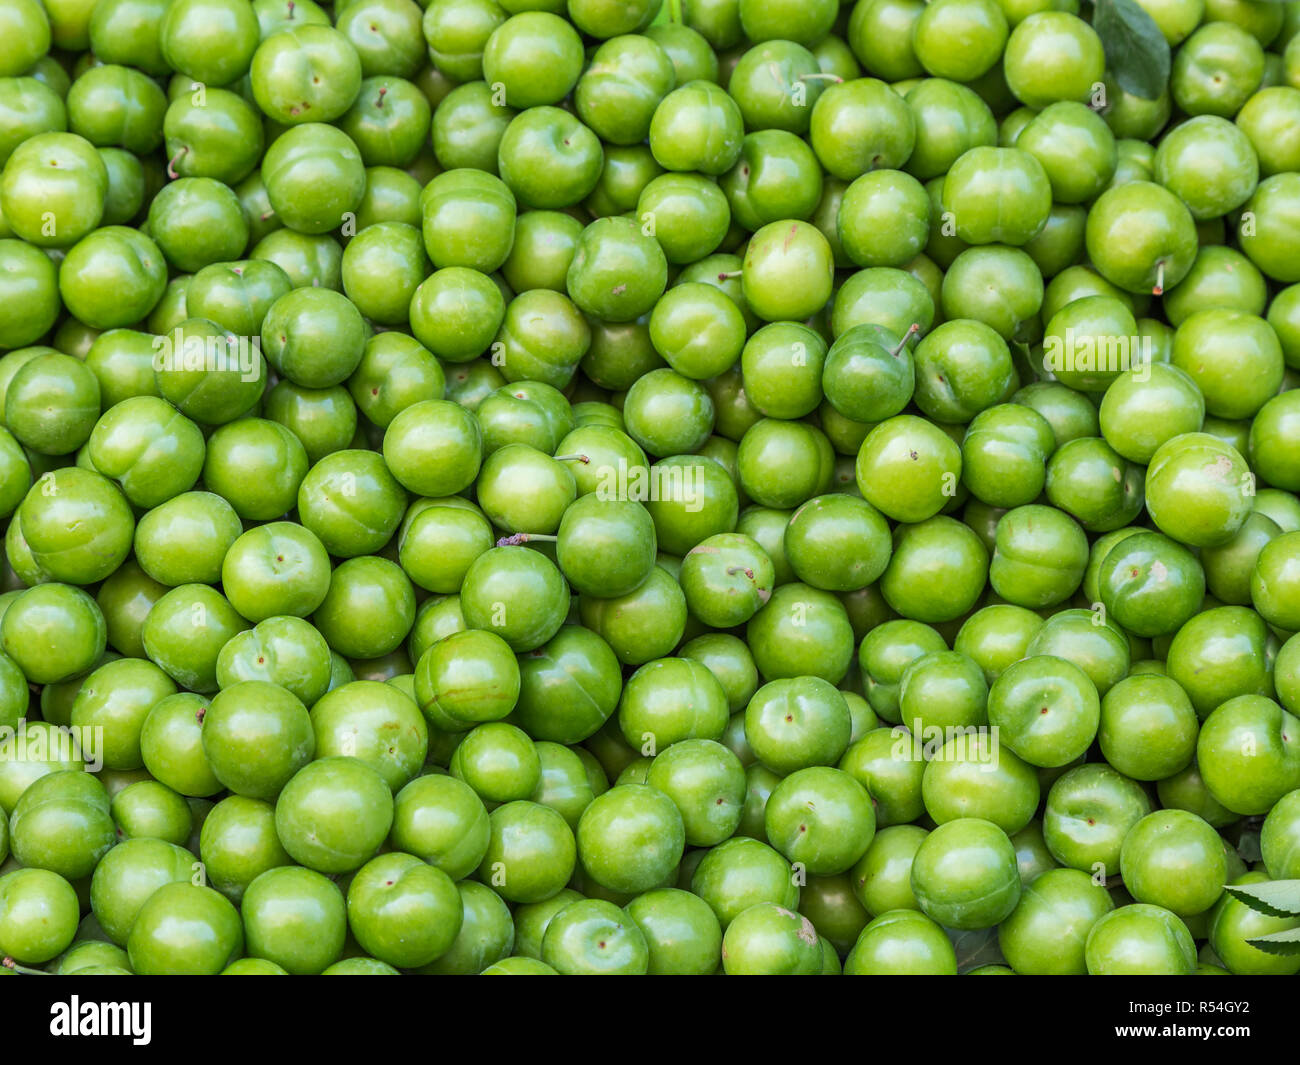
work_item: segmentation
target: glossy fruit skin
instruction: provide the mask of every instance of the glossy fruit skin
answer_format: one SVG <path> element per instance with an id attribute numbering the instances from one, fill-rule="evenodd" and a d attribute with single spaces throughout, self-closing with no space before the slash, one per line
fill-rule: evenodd
<path id="1" fill-rule="evenodd" d="M 811 767 L 791 773 L 773 790 L 765 810 L 765 830 L 774 846 L 788 858 L 815 875 L 830 876 L 845 872 L 855 864 L 866 850 L 874 834 L 875 818 L 870 799 L 863 787 L 849 774 L 827 767 Z"/>
<path id="2" fill-rule="evenodd" d="M 880 914 L 866 927 L 845 961 L 844 972 L 848 975 L 950 975 L 957 973 L 957 959 L 951 942 L 942 927 L 925 915 L 914 910 L 894 909 Z"/>
<path id="3" fill-rule="evenodd" d="M 1131 904 L 1112 911 L 1098 920 L 1089 934 L 1085 950 L 1088 974 L 1093 975 L 1183 975 L 1193 971 L 1196 958 L 1194 941 L 1182 920 L 1162 907 L 1144 904 Z"/>
<path id="4" fill-rule="evenodd" d="M 1172 439 L 1157 450 L 1148 467 L 1146 476 L 1148 508 L 1156 525 L 1173 538 L 1191 546 L 1214 546 L 1224 543 L 1239 529 L 1252 508 L 1254 499 L 1248 494 L 1249 474 L 1245 461 L 1235 449 L 1203 433 L 1193 433 Z"/>
<path id="5" fill-rule="evenodd" d="M 503 897 L 517 903 L 540 902 L 557 894 L 573 875 L 576 859 L 576 844 L 572 831 L 561 814 L 549 807 L 528 801 L 514 801 L 498 807 L 491 814 L 491 834 L 487 850 L 480 865 L 480 875 L 488 879 Z"/>
<path id="6" fill-rule="evenodd" d="M 76 932 L 79 912 L 76 893 L 70 884 L 53 872 L 41 869 L 16 869 L 0 878 L 0 947 L 6 955 L 31 965 L 42 964 L 57 956 L 71 943 Z"/>
<path id="7" fill-rule="evenodd" d="M 92 912 L 107 936 L 119 947 L 124 947 L 140 909 L 156 890 L 168 883 L 189 881 L 193 874 L 194 854 L 162 840 L 136 839 L 123 842 L 113 849 L 97 867 L 90 884 L 90 901 Z"/>
<path id="8" fill-rule="evenodd" d="M 1171 678 L 1158 675 L 1130 676 L 1109 689 L 1102 701 L 1098 738 L 1107 761 L 1122 773 L 1139 780 L 1162 780 L 1179 772 L 1189 764 L 1195 752 L 1195 740 L 1198 729 L 1195 709 L 1183 689 Z"/>
<path id="9" fill-rule="evenodd" d="M 342 295 L 327 289 L 301 288 L 285 293 L 270 306 L 262 323 L 262 346 L 269 364 L 281 375 L 307 388 L 327 388 L 344 382 L 359 365 L 364 352 L 365 330 L 360 311 Z"/>
<path id="10" fill-rule="evenodd" d="M 188 883 L 171 883 L 159 888 L 142 907 L 131 930 L 127 948 L 133 972 L 144 975 L 215 975 L 228 966 L 243 950 L 244 936 L 239 914 L 231 903 L 213 889 Z"/>
<path id="11" fill-rule="evenodd" d="M 1151 811 L 1151 800 L 1138 784 L 1106 765 L 1092 764 L 1069 769 L 1054 783 L 1048 795 L 1043 822 L 1043 836 L 1050 855 L 1061 864 L 1090 873 L 1101 872 L 1108 876 L 1118 873 L 1123 839 L 1134 824 Z"/>
<path id="12" fill-rule="evenodd" d="M 1028 608 L 1039 608 L 1063 602 L 1079 587 L 1088 560 L 1086 536 L 1082 528 L 1067 515 L 1054 508 L 1032 504 L 1010 510 L 998 521 L 989 573 L 992 586 L 1008 602 Z"/>
<path id="13" fill-rule="evenodd" d="M 141 634 L 144 649 L 149 658 L 182 686 L 190 690 L 206 693 L 216 690 L 216 662 L 221 649 L 229 639 L 249 626 L 224 597 L 207 585 L 187 584 L 169 591 L 156 602 L 146 618 Z"/>
<path id="14" fill-rule="evenodd" d="M 1300 618 L 1291 603 L 1295 592 L 1297 573 L 1297 548 L 1300 538 L 1293 533 L 1286 533 L 1272 541 L 1260 551 L 1251 580 L 1252 603 L 1261 616 L 1273 626 L 1291 632 L 1300 626 Z"/>
<path id="15" fill-rule="evenodd" d="M 15 805 L 10 820 L 11 851 L 22 866 L 47 869 L 73 881 L 88 876 L 116 839 L 106 793 L 99 781 L 85 774 L 65 771 L 44 776 L 30 785 Z"/>
<path id="16" fill-rule="evenodd" d="M 142 764 L 142 733 L 144 724 L 155 703 L 176 693 L 176 685 L 159 667 L 150 662 L 132 659 L 121 659 L 100 666 L 86 678 L 72 704 L 71 723 L 79 728 L 104 728 L 99 754 L 107 768 L 122 770 L 138 769 Z"/>
<path id="17" fill-rule="evenodd" d="M 335 687 L 315 701 L 311 711 L 312 726 L 316 737 L 316 757 L 341 756 L 356 757 L 378 771 L 392 791 L 397 792 L 419 772 L 428 750 L 428 730 L 413 700 L 392 685 L 370 680 L 358 680 Z"/>
<path id="18" fill-rule="evenodd" d="M 1260 317 L 1229 309 L 1214 309 L 1194 313 L 1181 324 L 1175 336 L 1172 364 L 1188 371 L 1205 395 L 1207 412 L 1218 417 L 1238 419 L 1253 416 L 1275 392 L 1284 366 L 1280 345 L 1272 328 Z M 1215 350 L 1221 350 L 1231 344 L 1237 352 L 1243 372 L 1249 372 L 1252 381 L 1249 387 L 1214 370 Z"/>
<path id="19" fill-rule="evenodd" d="M 912 889 L 924 913 L 949 927 L 970 928 L 992 927 L 1011 913 L 1019 899 L 1021 890 L 1014 849 L 1005 834 L 992 823 L 973 818 L 961 818 L 937 827 L 923 841 L 914 858 L 911 875 Z"/>
<path id="20" fill-rule="evenodd" d="M 226 688 L 213 698 L 203 716 L 203 750 L 215 776 L 235 793 L 250 798 L 271 800 L 314 755 L 315 741 L 307 711 L 300 701 L 285 689 L 264 681 L 243 681 Z"/>
<path id="21" fill-rule="evenodd" d="M 206 699 L 194 693 L 176 693 L 156 701 L 145 717 L 139 735 L 141 759 L 153 777 L 182 795 L 208 797 L 222 791 L 222 785 L 213 773 L 202 748 L 200 711 L 206 709 Z"/>
<path id="22" fill-rule="evenodd" d="M 101 220 L 107 186 L 107 168 L 89 141 L 75 134 L 54 131 L 35 135 L 13 150 L 0 180 L 0 207 L 4 212 L 8 227 L 20 238 L 39 247 L 69 247 L 94 230 Z M 55 215 L 53 227 L 43 225 L 43 216 L 40 208 Z"/>
<path id="23" fill-rule="evenodd" d="M 451 947 L 463 923 L 463 909 L 458 891 L 448 875 L 410 855 L 388 854 L 375 858 L 357 872 L 347 890 L 347 920 L 362 947 L 375 957 L 396 967 L 412 968 L 431 963 Z"/>
<path id="24" fill-rule="evenodd" d="M 571 207 L 591 194 L 600 180 L 603 161 L 603 150 L 599 140 L 591 130 L 563 109 L 544 106 L 523 111 L 513 119 L 503 135 L 498 152 L 498 169 L 508 189 L 525 206 L 541 209 Z M 547 181 L 540 180 L 539 173 L 543 161 L 550 163 Z"/>
<path id="25" fill-rule="evenodd" d="M 756 232 L 747 245 L 741 280 L 744 298 L 755 315 L 767 321 L 804 319 L 821 309 L 830 298 L 834 269 L 833 257 L 827 240 L 814 226 L 795 220 L 771 222 Z M 801 291 L 797 291 L 790 284 L 796 277 L 801 279 Z"/>
<path id="26" fill-rule="evenodd" d="M 665 658 L 652 661 L 640 667 L 625 683 L 618 711 L 618 725 L 629 747 L 642 750 L 649 757 L 681 740 L 698 738 L 717 739 L 721 737 L 728 715 L 725 693 L 706 667 L 690 659 Z"/>
<path id="27" fill-rule="evenodd" d="M 1085 945 L 1090 931 L 1099 919 L 1115 907 L 1104 887 L 1097 885 L 1088 874 L 1072 869 L 1054 869 L 1044 873 L 1025 887 L 1016 909 L 998 928 L 999 946 L 1014 970 L 1020 974 L 1086 975 Z"/>
<path id="28" fill-rule="evenodd" d="M 975 605 L 988 573 L 988 551 L 975 533 L 952 518 L 938 515 L 915 525 L 900 525 L 895 530 L 893 555 L 879 585 L 887 603 L 903 617 L 931 624 L 950 621 L 962 616 Z"/>
<path id="29" fill-rule="evenodd" d="M 1140 902 L 1163 906 L 1182 917 L 1190 917 L 1209 909 L 1218 899 L 1227 876 L 1227 863 L 1221 838 L 1208 824 L 1194 814 L 1180 810 L 1164 810 L 1148 815 L 1130 829 L 1121 852 L 1121 873 L 1127 890 Z"/>
<path id="30" fill-rule="evenodd" d="M 6 655 L 19 665 L 25 677 L 32 683 L 56 683 L 83 672 L 98 660 L 106 645 L 106 630 L 104 618 L 95 602 L 82 590 L 68 585 L 46 584 L 25 591 L 5 612 L 8 624 L 0 624 L 0 642 Z"/>
<path id="31" fill-rule="evenodd" d="M 584 870 L 598 883 L 612 890 L 635 894 L 661 884 L 680 860 L 685 844 L 684 830 L 681 816 L 671 799 L 647 784 L 627 784 L 616 786 L 595 799 L 580 818 L 577 836 L 578 856 Z"/>
<path id="32" fill-rule="evenodd" d="M 1287 794 L 1273 808 L 1265 819 L 1261 832 L 1261 846 L 1265 868 L 1274 879 L 1291 879 L 1297 864 L 1295 844 L 1296 829 L 1295 812 L 1298 800 L 1292 792 Z"/>
<path id="33" fill-rule="evenodd" d="M 978 146 L 969 150 L 955 162 L 943 181 L 941 203 L 943 210 L 951 213 L 956 235 L 971 244 L 998 243 L 1022 246 L 1038 233 L 1046 223 L 1051 204 L 1051 188 L 1042 165 L 1032 155 L 1015 149 Z M 1008 205 L 991 211 L 986 205 L 992 199 Z"/>
<path id="34" fill-rule="evenodd" d="M 440 869 L 454 880 L 460 880 L 477 868 L 488 848 L 490 836 L 489 816 L 482 802 L 467 783 L 447 775 L 419 776 L 396 794 L 392 838 L 394 845 Z"/>
<path id="35" fill-rule="evenodd" d="M 383 450 L 384 458 L 395 478 L 410 491 L 423 496 L 438 497 L 455 494 L 469 485 L 477 474 L 481 463 L 481 432 L 477 423 L 470 414 L 457 404 L 448 401 L 431 399 L 413 404 L 400 412 L 389 424 L 385 433 Z"/>
<path id="36" fill-rule="evenodd" d="M 1040 790 L 1037 772 L 1008 750 L 995 751 L 996 742 L 986 733 L 954 735 L 940 746 L 931 738 L 924 749 L 935 752 L 922 779 L 922 794 L 928 815 L 941 824 L 965 816 L 989 820 L 1012 836 L 1030 822 L 1037 807 Z"/>
<path id="37" fill-rule="evenodd" d="M 647 973 L 649 963 L 649 946 L 639 927 L 628 914 L 612 903 L 601 899 L 583 899 L 560 910 L 547 925 L 541 948 L 542 960 L 562 974 L 623 974 L 634 975 Z"/>
<path id="38" fill-rule="evenodd" d="M 940 511 L 956 486 L 961 470 L 961 450 L 942 430 L 920 418 L 910 415 L 900 415 L 879 424 L 868 434 L 856 459 L 856 473 L 859 487 L 865 499 L 887 516 L 897 521 L 915 524 L 932 517 Z"/>
<path id="39" fill-rule="evenodd" d="M 1256 937 L 1295 928 L 1295 918 L 1278 918 L 1258 913 L 1225 893 L 1213 912 L 1210 920 L 1209 943 L 1231 972 L 1235 974 L 1279 975 L 1295 973 L 1296 969 L 1293 958 L 1267 955 L 1244 942 Z M 1261 872 L 1250 872 L 1236 878 L 1231 882 L 1236 885 L 1261 884 L 1266 878 Z"/>
<path id="40" fill-rule="evenodd" d="M 649 951 L 648 972 L 652 974 L 704 975 L 715 971 L 721 960 L 722 936 L 718 921 L 706 903 L 689 892 L 673 888 L 665 888 L 644 893 L 626 905 L 625 910 L 637 924 L 645 937 Z"/>
<path id="41" fill-rule="evenodd" d="M 254 623 L 279 614 L 306 617 L 321 604 L 329 588 L 330 564 L 328 554 L 318 538 L 308 530 L 288 522 L 272 522 L 248 530 L 230 545 L 221 564 L 222 584 L 236 609 Z"/>
<path id="42" fill-rule="evenodd" d="M 1089 212 L 1085 244 L 1096 267 L 1109 281 L 1128 292 L 1162 292 L 1176 285 L 1190 270 L 1196 254 L 1195 224 L 1187 207 L 1165 188 L 1148 182 L 1136 181 L 1107 189 Z"/>
<path id="43" fill-rule="evenodd" d="M 1185 41 L 1169 83 L 1175 101 L 1188 115 L 1213 114 L 1230 118 L 1260 85 L 1263 74 L 1263 54 L 1258 41 L 1240 27 L 1229 22 L 1206 22 Z"/>
<path id="44" fill-rule="evenodd" d="M 509 910 L 505 903 L 494 891 L 475 882 L 467 881 L 457 885 L 461 897 L 463 917 L 461 929 L 449 950 L 434 962 L 417 971 L 428 974 L 477 974 L 490 964 L 509 955 L 513 944 L 514 930 Z"/>
<path id="45" fill-rule="evenodd" d="M 1185 689 L 1202 719 L 1228 700 L 1241 695 L 1268 695 L 1270 687 L 1268 659 L 1272 639 L 1264 622 L 1252 612 L 1241 607 L 1218 607 L 1200 614 L 1182 627 L 1170 645 L 1167 658 L 1168 674 Z M 1206 666 L 1214 662 L 1213 675 L 1207 675 Z"/>
<path id="46" fill-rule="evenodd" d="M 738 914 L 753 905 L 767 901 L 789 908 L 797 906 L 800 893 L 788 862 L 767 844 L 748 837 L 736 837 L 710 850 L 700 862 L 691 880 L 691 890 L 710 906 L 724 930 Z"/>
<path id="47" fill-rule="evenodd" d="M 1197 612 L 1205 593 L 1205 573 L 1191 552 L 1158 534 L 1140 533 L 1116 545 L 1105 555 L 1098 573 L 1098 585 L 1103 603 L 1117 622 L 1129 632 L 1148 637 L 1173 633 Z"/>
<path id="48" fill-rule="evenodd" d="M 161 584 L 170 586 L 212 583 L 221 579 L 221 564 L 244 529 L 233 507 L 218 495 L 210 492 L 183 492 L 149 511 L 135 528 L 135 553 L 139 568 Z M 173 538 L 184 541 L 188 550 L 178 550 Z"/>
<path id="49" fill-rule="evenodd" d="M 1298 771 L 1295 738 L 1296 727 L 1294 717 L 1271 699 L 1258 695 L 1242 695 L 1225 701 L 1205 719 L 1197 743 L 1198 761 L 1208 789 L 1215 799 L 1234 812 L 1245 814 L 1264 814 L 1282 796 L 1294 788 Z"/>
<path id="50" fill-rule="evenodd" d="M 1008 85 L 1017 98 L 1030 107 L 1041 109 L 1056 101 L 1086 101 L 1092 93 L 1094 85 L 1101 80 L 1105 63 L 1100 39 L 1092 28 L 1075 16 L 1063 11 L 1043 10 L 1029 15 L 1012 28 L 1003 60 Z"/>
<path id="51" fill-rule="evenodd" d="M 316 975 L 336 961 L 342 952 L 347 925 L 344 898 L 338 887 L 319 873 L 298 867 L 282 866 L 262 873 L 248 885 L 241 902 L 247 948 L 252 955 L 269 960 L 293 975 Z"/>
<path id="52" fill-rule="evenodd" d="M 276 831 L 290 855 L 307 866 L 328 873 L 347 872 L 362 866 L 387 835 L 393 819 L 393 799 L 387 784 L 377 771 L 353 758 L 332 757 L 313 762 L 289 781 L 276 801 Z"/>

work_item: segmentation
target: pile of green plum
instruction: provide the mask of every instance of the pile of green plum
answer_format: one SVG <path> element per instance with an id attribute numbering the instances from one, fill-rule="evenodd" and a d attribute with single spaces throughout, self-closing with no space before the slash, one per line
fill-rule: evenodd
<path id="1" fill-rule="evenodd" d="M 0 938 L 1 973 L 117 974 L 1298 974 L 1300 953 L 1261 939 L 1300 928 L 1224 891 L 1300 875 L 1300 4 L 1240 0 L 811 0 L 0 0 Z"/>

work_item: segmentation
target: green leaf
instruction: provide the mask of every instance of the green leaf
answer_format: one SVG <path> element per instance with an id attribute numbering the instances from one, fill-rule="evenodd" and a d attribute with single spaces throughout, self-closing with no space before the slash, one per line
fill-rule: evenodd
<path id="1" fill-rule="evenodd" d="M 1300 917 L 1300 880 L 1283 880 L 1244 885 L 1227 885 L 1224 890 L 1234 898 L 1255 910 L 1270 916 L 1282 918 L 1293 917 Z"/>
<path id="2" fill-rule="evenodd" d="M 1241 830 L 1236 849 L 1240 858 L 1249 865 L 1261 860 L 1262 856 L 1260 845 L 1260 824 L 1249 824 Z"/>
<path id="3" fill-rule="evenodd" d="M 981 929 L 970 931 L 954 931 L 950 933 L 958 960 L 958 971 L 964 974 L 971 969 L 990 964 L 1005 964 L 1005 960 L 1000 950 L 996 929 Z"/>
<path id="4" fill-rule="evenodd" d="M 1300 928 L 1274 933 L 1245 941 L 1250 945 L 1260 950 L 1273 955 L 1292 956 L 1300 955 Z"/>
<path id="5" fill-rule="evenodd" d="M 1171 63 L 1170 48 L 1151 16 L 1133 0 L 1096 0 L 1093 26 L 1101 39 L 1109 67 L 1121 88 L 1130 93 L 1146 99 L 1157 99 L 1168 82 Z"/>

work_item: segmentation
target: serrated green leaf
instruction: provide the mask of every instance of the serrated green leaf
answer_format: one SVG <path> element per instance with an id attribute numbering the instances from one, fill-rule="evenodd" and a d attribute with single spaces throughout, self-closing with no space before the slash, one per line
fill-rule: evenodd
<path id="1" fill-rule="evenodd" d="M 1101 39 L 1109 67 L 1119 85 L 1127 92 L 1145 99 L 1157 99 L 1168 82 L 1171 64 L 1171 52 L 1168 44 L 1151 16 L 1133 0 L 1096 0 L 1093 26 Z"/>
<path id="2" fill-rule="evenodd" d="M 1284 956 L 1293 956 L 1300 955 L 1300 927 L 1252 939 L 1245 941 L 1250 945 L 1266 953 Z"/>
<path id="3" fill-rule="evenodd" d="M 1300 917 L 1300 880 L 1283 880 L 1245 885 L 1229 885 L 1224 888 L 1229 895 L 1253 909 L 1266 915 L 1280 918 Z"/>

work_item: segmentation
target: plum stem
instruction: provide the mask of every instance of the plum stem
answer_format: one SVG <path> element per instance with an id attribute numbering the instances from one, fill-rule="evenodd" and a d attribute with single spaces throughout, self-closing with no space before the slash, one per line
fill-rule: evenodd
<path id="1" fill-rule="evenodd" d="M 544 534 L 517 533 L 498 539 L 496 547 L 520 546 L 532 541 L 557 542 L 558 538 L 554 535 Z"/>
<path id="2" fill-rule="evenodd" d="M 0 961 L 0 965 L 18 974 L 38 976 L 52 975 L 44 971 L 23 966 L 19 964 L 11 957 L 6 956 Z"/>
<path id="3" fill-rule="evenodd" d="M 719 272 L 718 276 L 718 280 L 723 281 L 741 277 L 743 271 L 739 270 Z"/>
<path id="4" fill-rule="evenodd" d="M 726 571 L 728 575 L 735 575 L 742 572 L 749 580 L 754 580 L 754 574 L 752 568 L 741 566 L 729 566 Z"/>
<path id="5" fill-rule="evenodd" d="M 1152 292 L 1154 296 L 1162 296 L 1164 289 L 1165 261 L 1161 260 L 1157 264 L 1157 271 L 1156 282 Z"/>
<path id="6" fill-rule="evenodd" d="M 896 358 L 899 356 L 913 336 L 918 333 L 920 328 L 919 323 L 912 323 L 903 338 L 895 348 L 891 351 L 891 355 Z"/>
<path id="7" fill-rule="evenodd" d="M 576 454 L 570 454 L 553 456 L 554 460 L 558 462 L 571 461 L 577 461 L 585 465 L 590 463 L 590 459 L 588 455 L 575 453 Z"/>
<path id="8" fill-rule="evenodd" d="M 844 80 L 841 76 L 827 72 L 822 72 L 800 75 L 796 80 L 804 81 L 819 80 L 830 81 L 836 83 L 842 83 Z"/>
<path id="9" fill-rule="evenodd" d="M 180 175 L 175 168 L 177 163 L 186 155 L 189 150 L 187 146 L 182 146 L 168 162 L 166 170 L 168 177 L 173 180 L 177 179 Z"/>
<path id="10" fill-rule="evenodd" d="M 384 101 L 384 98 L 388 91 L 387 86 L 381 86 L 378 91 L 378 95 L 376 103 L 376 107 L 382 109 Z"/>

